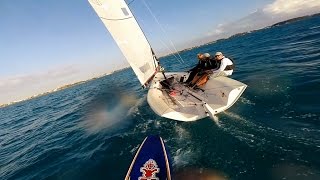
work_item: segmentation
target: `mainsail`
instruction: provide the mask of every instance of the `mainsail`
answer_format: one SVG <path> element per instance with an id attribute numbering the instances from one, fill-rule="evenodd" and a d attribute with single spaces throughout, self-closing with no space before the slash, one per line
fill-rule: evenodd
<path id="1" fill-rule="evenodd" d="M 96 12 L 112 36 L 130 65 L 137 76 L 141 84 L 144 85 L 153 77 L 156 71 L 158 64 L 156 60 L 150 45 L 147 40 L 141 29 L 124 0 L 89 0 L 89 2 Z"/>

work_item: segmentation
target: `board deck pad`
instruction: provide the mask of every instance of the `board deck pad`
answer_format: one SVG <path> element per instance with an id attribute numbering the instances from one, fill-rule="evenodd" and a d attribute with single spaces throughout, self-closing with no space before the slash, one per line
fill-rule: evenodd
<path id="1" fill-rule="evenodd" d="M 168 158 L 166 149 L 163 141 L 161 137 L 157 136 L 147 136 L 143 142 L 140 146 L 133 160 L 126 176 L 125 180 L 171 180 L 171 174 L 170 170 L 171 166 Z"/>

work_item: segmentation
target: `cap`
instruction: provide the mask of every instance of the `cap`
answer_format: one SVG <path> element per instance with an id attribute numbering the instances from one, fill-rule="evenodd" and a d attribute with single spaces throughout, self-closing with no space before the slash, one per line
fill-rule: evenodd
<path id="1" fill-rule="evenodd" d="M 211 56 L 210 55 L 209 53 L 204 53 L 203 56 L 207 58 Z"/>
<path id="2" fill-rule="evenodd" d="M 222 52 L 216 52 L 215 56 L 222 55 L 223 55 Z"/>
<path id="3" fill-rule="evenodd" d="M 198 55 L 197 53 L 197 56 L 199 60 L 203 59 L 203 54 L 199 53 Z"/>

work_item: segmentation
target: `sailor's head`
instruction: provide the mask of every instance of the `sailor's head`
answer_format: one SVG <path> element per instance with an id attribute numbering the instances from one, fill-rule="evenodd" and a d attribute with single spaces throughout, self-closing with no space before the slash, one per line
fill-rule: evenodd
<path id="1" fill-rule="evenodd" d="M 209 53 L 206 53 L 202 54 L 198 54 L 197 56 L 199 60 L 206 60 L 210 58 L 210 54 Z"/>
<path id="2" fill-rule="evenodd" d="M 216 60 L 222 60 L 224 57 L 222 53 L 223 52 L 216 52 L 215 57 Z"/>
<path id="3" fill-rule="evenodd" d="M 208 53 L 204 53 L 203 55 L 206 59 L 210 58 L 210 54 Z"/>
<path id="4" fill-rule="evenodd" d="M 203 60 L 204 59 L 204 55 L 200 53 L 198 55 L 197 53 L 197 57 L 199 60 Z"/>

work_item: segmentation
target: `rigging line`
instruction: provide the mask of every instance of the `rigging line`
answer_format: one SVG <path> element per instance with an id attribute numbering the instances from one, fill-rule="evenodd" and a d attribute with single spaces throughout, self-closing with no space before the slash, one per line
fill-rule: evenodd
<path id="1" fill-rule="evenodd" d="M 203 105 L 207 103 L 205 102 L 198 97 L 196 96 L 191 92 L 190 91 L 190 90 L 185 91 L 188 92 L 186 93 L 193 97 L 201 103 L 194 102 L 196 101 L 192 100 L 189 101 L 193 102 L 195 105 L 199 104 Z M 180 91 L 178 90 L 177 90 L 173 87 L 172 86 L 168 88 L 171 88 L 166 90 L 167 89 L 158 88 L 154 88 L 162 91 L 165 91 L 168 95 L 171 100 L 178 101 L 179 103 L 179 100 L 177 100 L 174 98 L 170 96 L 168 92 L 176 90 L 176 91 Z M 184 100 L 188 98 L 186 97 L 189 95 L 186 95 Z"/>
<path id="2" fill-rule="evenodd" d="M 187 100 L 188 98 L 188 95 L 185 96 L 183 100 L 178 100 L 173 97 L 169 95 L 169 92 L 172 90 L 168 90 L 157 88 L 159 90 L 166 92 L 170 99 L 178 102 Z M 189 106 L 190 104 L 193 105 L 203 105 L 204 103 L 203 101 L 193 95 L 188 92 L 188 94 L 189 94 L 199 101 L 201 102 L 197 102 L 193 100 L 188 99 L 191 101 L 192 102 L 188 102 Z"/>
<path id="3" fill-rule="evenodd" d="M 146 0 L 142 0 L 144 4 L 148 10 L 149 12 L 155 20 L 159 26 L 160 28 L 167 37 L 168 37 L 168 35 L 165 30 L 162 26 L 158 19 L 156 17 L 152 12 L 148 5 L 145 1 Z M 183 62 L 184 64 L 184 61 L 180 55 L 178 51 L 175 47 L 173 43 L 170 38 L 168 38 L 172 46 L 177 53 L 182 63 Z M 172 54 L 176 54 L 174 53 L 172 52 Z"/>
<path id="4" fill-rule="evenodd" d="M 158 40 L 162 43 L 161 44 L 165 46 L 167 50 L 169 50 L 172 54 L 179 62 L 180 64 L 185 63 L 181 61 L 175 54 L 168 46 L 168 45 L 164 43 L 161 39 Z"/>
<path id="5" fill-rule="evenodd" d="M 133 0 L 131 1 L 127 4 L 128 6 L 136 0 Z"/>
<path id="6" fill-rule="evenodd" d="M 118 19 L 110 19 L 102 17 L 99 18 L 110 21 L 115 21 L 124 20 L 132 18 L 132 16 L 130 17 Z"/>
<path id="7" fill-rule="evenodd" d="M 178 59 L 178 58 L 172 50 L 172 49 L 169 48 L 167 44 L 163 42 L 161 37 L 158 39 L 165 48 L 178 60 L 180 64 L 184 63 Z M 142 19 L 140 22 L 142 25 L 143 26 L 148 27 L 144 22 Z M 152 34 L 154 34 L 153 32 Z"/>
<path id="8" fill-rule="evenodd" d="M 172 89 L 167 89 L 169 90 L 158 88 L 154 88 L 162 91 L 166 91 L 164 92 L 168 93 L 168 95 L 172 101 L 173 98 L 174 101 L 178 101 L 179 103 L 179 100 L 174 99 L 176 98 L 171 97 L 168 92 L 173 91 L 171 90 L 176 90 L 176 89 L 172 87 Z M 202 105 L 206 103 L 204 102 L 199 98 L 194 95 L 188 91 L 187 92 L 188 94 L 192 96 L 199 101 L 201 102 L 199 103 L 198 103 L 193 100 L 189 100 L 192 102 L 197 105 L 197 104 L 201 104 Z M 186 97 L 189 95 L 186 95 L 184 100 L 188 98 Z"/>
<path id="9" fill-rule="evenodd" d="M 150 43 L 146 37 L 145 33 L 144 32 L 138 22 L 137 22 L 135 17 L 133 13 L 132 16 L 129 18 L 133 18 L 137 25 L 139 26 L 140 30 L 148 43 L 148 45 L 150 46 L 152 53 L 153 51 L 151 47 Z M 152 55 L 154 60 L 154 63 L 158 65 L 159 65 L 159 62 L 155 63 L 155 59 L 157 62 L 157 58 L 156 57 Z M 132 0 L 129 4 L 133 2 L 135 0 Z M 142 86 L 146 86 L 146 82 L 145 84 Z M 128 7 L 128 4 L 127 5 Z M 130 11 L 130 8 L 129 9 Z M 164 76 L 164 73 L 163 74 Z"/>
<path id="10" fill-rule="evenodd" d="M 160 28 L 167 37 L 168 37 L 168 35 L 158 20 L 152 12 L 151 10 L 145 1 L 146 0 L 142 0 L 142 1 L 148 10 L 159 26 Z M 174 49 L 177 53 L 182 62 L 184 63 L 184 61 L 180 55 L 180 54 L 174 45 L 170 38 L 168 38 L 170 42 Z"/>

